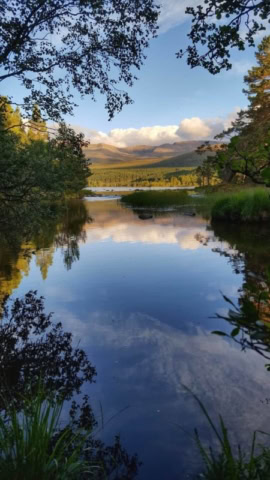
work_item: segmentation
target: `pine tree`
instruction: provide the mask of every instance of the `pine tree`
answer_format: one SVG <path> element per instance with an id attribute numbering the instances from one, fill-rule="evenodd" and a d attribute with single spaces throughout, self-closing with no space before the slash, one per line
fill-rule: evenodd
<path id="1" fill-rule="evenodd" d="M 270 36 L 266 36 L 258 47 L 256 55 L 257 65 L 250 69 L 244 79 L 246 86 L 244 93 L 248 96 L 249 104 L 248 108 L 240 112 L 230 128 L 217 137 L 222 138 L 229 136 L 230 140 L 229 144 L 224 146 L 224 151 L 217 153 L 216 163 L 219 167 L 221 172 L 232 173 L 227 177 L 232 179 L 235 174 L 241 174 L 258 184 L 270 184 Z"/>
<path id="2" fill-rule="evenodd" d="M 270 122 L 270 36 L 266 36 L 258 47 L 258 51 L 256 54 L 256 58 L 258 65 L 252 68 L 244 78 L 247 88 L 243 90 L 247 95 L 249 100 L 248 117 L 250 121 L 255 121 L 258 127 L 258 122 L 265 124 Z"/>

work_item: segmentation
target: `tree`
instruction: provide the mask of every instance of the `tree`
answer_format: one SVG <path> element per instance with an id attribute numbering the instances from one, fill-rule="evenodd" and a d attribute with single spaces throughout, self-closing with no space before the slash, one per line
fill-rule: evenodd
<path id="1" fill-rule="evenodd" d="M 49 118 L 59 121 L 61 114 L 71 113 L 74 103 L 72 89 L 77 90 L 81 96 L 90 95 L 93 99 L 97 91 L 106 95 L 106 106 L 110 119 L 116 111 L 120 111 L 123 105 L 131 102 L 128 93 L 117 89 L 117 84 L 131 86 L 136 78 L 134 70 L 140 68 L 145 58 L 144 49 L 148 46 L 150 38 L 156 35 L 159 9 L 153 0 L 12 0 L 2 0 L 0 7 L 0 78 L 1 82 L 14 78 L 29 91 L 29 95 L 25 96 L 23 103 L 28 115 L 37 103 L 41 109 Z"/>
<path id="2" fill-rule="evenodd" d="M 201 4 L 195 7 L 188 7 L 185 12 L 192 16 L 192 26 L 188 36 L 191 42 L 185 51 L 181 49 L 177 54 L 177 58 L 181 58 L 187 53 L 187 63 L 193 68 L 199 66 L 206 68 L 210 73 L 214 74 L 218 73 L 223 69 L 229 70 L 232 66 L 230 59 L 230 49 L 235 48 L 241 51 L 245 50 L 246 45 L 254 47 L 256 34 L 266 29 L 266 22 L 270 22 L 269 18 L 270 12 L 270 0 L 204 0 Z"/>
<path id="3" fill-rule="evenodd" d="M 197 167 L 195 171 L 197 177 L 197 181 L 200 187 L 202 185 L 204 186 L 206 180 L 206 184 L 208 187 L 211 183 L 211 181 L 216 180 L 217 176 L 217 168 L 212 156 L 209 156 L 203 160 L 202 165 Z"/>
<path id="4" fill-rule="evenodd" d="M 217 138 L 228 138 L 230 143 L 224 143 L 221 147 L 213 161 L 219 172 L 220 176 L 229 181 L 237 174 L 243 175 L 255 183 L 260 184 L 270 184 L 270 85 L 270 36 L 264 38 L 259 46 L 256 55 L 258 65 L 253 67 L 244 78 L 246 86 L 244 91 L 247 95 L 249 100 L 249 105 L 247 109 L 239 112 L 236 119 L 230 128 L 221 133 Z"/>
<path id="5" fill-rule="evenodd" d="M 31 120 L 30 119 L 27 123 L 27 127 L 28 139 L 33 140 L 48 140 L 48 132 L 47 128 L 46 123 L 42 118 L 40 110 L 37 104 L 35 104 L 33 108 Z"/>
<path id="6" fill-rule="evenodd" d="M 50 200 L 67 196 L 78 195 L 87 184 L 87 179 L 90 175 L 89 160 L 84 156 L 83 148 L 89 143 L 84 141 L 84 134 L 77 134 L 64 124 L 60 124 L 58 130 L 52 138 L 48 138 L 46 125 L 41 118 L 40 112 L 37 105 L 34 110 L 32 119 L 29 123 L 28 132 L 25 132 L 18 108 L 14 111 L 10 104 L 4 101 L 0 113 L 0 144 L 1 148 L 0 167 L 1 174 L 0 179 L 0 199 L 6 207 L 17 202 L 39 202 L 43 199 Z"/>
<path id="7" fill-rule="evenodd" d="M 248 97 L 250 104 L 249 108 L 247 112 L 247 116 L 250 121 L 256 122 L 257 126 L 263 126 L 267 125 L 269 129 L 270 115 L 270 36 L 266 36 L 262 41 L 258 47 L 258 50 L 255 55 L 258 65 L 253 67 L 244 78 L 244 80 L 247 86 L 244 90 Z"/>
<path id="8" fill-rule="evenodd" d="M 23 143 L 27 141 L 27 136 L 25 128 L 19 107 L 14 110 L 6 97 L 0 95 L 0 136 L 3 131 L 7 132 L 12 130 L 12 132 L 16 134 L 21 142 Z M 0 139 L 1 142 L 1 136 Z"/>

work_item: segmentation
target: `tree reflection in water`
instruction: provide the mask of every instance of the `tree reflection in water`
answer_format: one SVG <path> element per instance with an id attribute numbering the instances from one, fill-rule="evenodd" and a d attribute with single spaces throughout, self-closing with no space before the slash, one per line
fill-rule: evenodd
<path id="1" fill-rule="evenodd" d="M 61 323 L 54 323 L 51 315 L 46 315 L 44 311 L 44 299 L 37 296 L 36 292 L 28 292 L 23 299 L 16 299 L 13 303 L 8 299 L 13 290 L 18 287 L 24 275 L 28 273 L 31 260 L 35 254 L 36 263 L 45 279 L 57 248 L 61 250 L 65 267 L 69 270 L 80 255 L 79 244 L 87 239 L 84 227 L 91 219 L 83 202 L 78 200 L 70 200 L 64 204 L 45 204 L 9 207 L 0 218 L 0 311 L 1 315 L 0 334 L 0 414 L 4 417 L 7 413 L 7 405 L 14 407 L 19 413 L 26 398 L 32 398 L 39 393 L 40 381 L 45 396 L 54 402 L 58 400 L 70 402 L 69 426 L 77 435 L 78 429 L 94 432 L 86 441 L 82 432 L 84 460 L 101 467 L 96 470 L 96 479 L 132 480 L 137 474 L 139 463 L 137 456 L 128 454 L 117 435 L 113 444 L 107 446 L 94 435 L 98 426 L 88 396 L 84 396 L 80 402 L 74 400 L 74 396 L 80 397 L 83 385 L 94 381 L 96 371 L 82 349 L 73 347 L 71 333 L 64 331 Z M 53 441 L 56 442 L 63 430 L 55 433 Z M 66 454 L 72 453 L 72 444 Z"/>
<path id="2" fill-rule="evenodd" d="M 43 298 L 37 297 L 36 292 L 29 292 L 24 298 L 15 300 L 11 305 L 7 297 L 2 303 L 2 319 L 0 327 L 0 411 L 2 416 L 6 416 L 8 409 L 12 406 L 19 413 L 24 403 L 26 398 L 32 398 L 40 393 L 40 382 L 42 382 L 42 390 L 44 398 L 49 398 L 52 402 L 72 400 L 74 394 L 80 394 L 84 382 L 93 382 L 96 372 L 83 350 L 72 345 L 72 333 L 64 332 L 61 323 L 54 324 L 51 315 L 45 315 Z M 107 446 L 93 435 L 85 439 L 85 431 L 94 432 L 97 425 L 89 400 L 88 396 L 84 396 L 81 405 L 73 399 L 70 410 L 68 428 L 75 432 L 82 431 L 76 434 L 76 438 L 81 435 L 84 446 L 82 453 L 83 459 L 93 465 L 99 465 L 94 478 L 98 479 L 131 480 L 136 476 L 139 463 L 136 455 L 130 456 L 122 446 L 117 435 L 113 445 Z M 56 432 L 53 440 L 54 444 L 67 427 L 63 427 L 60 431 Z M 68 444 L 66 455 L 72 454 L 72 445 Z M 81 478 L 90 478 L 86 475 Z"/>
<path id="3" fill-rule="evenodd" d="M 87 223 L 92 221 L 83 202 L 79 200 L 70 200 L 64 204 L 42 204 L 31 207 L 17 206 L 13 209 L 9 208 L 0 219 L 0 300 L 11 294 L 14 289 L 18 287 L 24 275 L 28 274 L 30 262 L 34 255 L 41 272 L 43 279 L 46 279 L 49 267 L 53 262 L 54 253 L 57 248 L 61 248 L 64 264 L 67 269 L 71 268 L 73 263 L 78 260 L 80 255 L 79 244 L 85 241 L 86 235 L 84 228 Z"/>
<path id="4" fill-rule="evenodd" d="M 226 315 L 216 314 L 214 318 L 223 319 L 229 322 L 233 328 L 229 334 L 216 329 L 213 333 L 226 336 L 231 338 L 236 342 L 241 345 L 242 350 L 249 348 L 255 351 L 268 360 L 270 360 L 270 251 L 269 246 L 270 228 L 266 226 L 255 227 L 251 225 L 237 226 L 229 224 L 216 223 L 211 226 L 213 233 L 206 236 L 197 236 L 197 239 L 204 245 L 209 245 L 213 242 L 213 251 L 227 258 L 236 274 L 242 273 L 244 278 L 242 287 L 239 292 L 238 306 L 233 301 L 223 294 L 224 299 L 227 303 L 229 308 Z M 216 242 L 222 242 L 222 246 L 216 246 Z M 270 364 L 266 364 L 266 368 L 270 370 Z"/>

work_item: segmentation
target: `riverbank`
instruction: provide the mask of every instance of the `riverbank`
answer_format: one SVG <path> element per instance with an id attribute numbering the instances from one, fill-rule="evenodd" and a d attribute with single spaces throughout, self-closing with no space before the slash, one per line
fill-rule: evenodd
<path id="1" fill-rule="evenodd" d="M 251 223 L 270 222 L 270 196 L 268 188 L 253 187 L 255 188 L 251 188 L 239 189 L 228 191 L 217 190 L 215 193 L 206 193 L 203 199 L 202 203 L 205 209 L 208 210 L 213 221 L 223 221 L 232 222 Z"/>

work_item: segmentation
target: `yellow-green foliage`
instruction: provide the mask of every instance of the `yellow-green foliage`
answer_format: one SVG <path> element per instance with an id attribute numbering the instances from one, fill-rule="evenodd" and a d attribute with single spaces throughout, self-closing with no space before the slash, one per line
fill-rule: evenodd
<path id="1" fill-rule="evenodd" d="M 172 168 L 104 168 L 93 168 L 92 171 L 93 175 L 89 179 L 89 186 L 92 187 L 107 186 L 105 187 L 122 186 L 144 187 L 153 186 L 169 186 L 167 187 L 176 186 L 192 186 L 197 185 L 197 177 L 193 168 L 177 168 Z"/>

